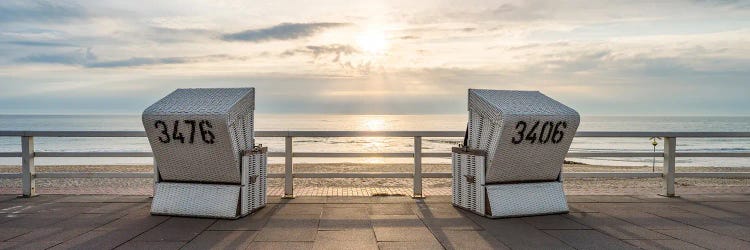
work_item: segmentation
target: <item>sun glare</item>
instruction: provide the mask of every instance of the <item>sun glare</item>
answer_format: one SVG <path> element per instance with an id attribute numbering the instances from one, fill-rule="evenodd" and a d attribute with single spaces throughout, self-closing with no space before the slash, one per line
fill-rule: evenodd
<path id="1" fill-rule="evenodd" d="M 373 54 L 382 54 L 386 51 L 388 44 L 384 32 L 380 31 L 369 31 L 359 34 L 356 39 L 359 47 L 365 52 Z"/>
<path id="2" fill-rule="evenodd" d="M 370 119 L 372 120 L 367 120 L 365 123 L 365 127 L 369 130 L 374 131 L 383 130 L 385 127 L 385 121 L 381 119 Z"/>

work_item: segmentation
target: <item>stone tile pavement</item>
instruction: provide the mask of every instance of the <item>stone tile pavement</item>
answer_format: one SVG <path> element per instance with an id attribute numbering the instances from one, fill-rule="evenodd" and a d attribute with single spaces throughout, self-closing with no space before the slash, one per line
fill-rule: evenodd
<path id="1" fill-rule="evenodd" d="M 236 220 L 207 219 L 163 216 L 150 216 L 149 211 L 150 199 L 145 196 L 99 195 L 44 195 L 28 199 L 17 198 L 12 195 L 0 195 L 0 249 L 281 249 L 637 249 L 750 249 L 750 193 L 685 195 L 678 198 L 666 198 L 654 195 L 568 195 L 571 212 L 567 214 L 503 219 L 487 219 L 453 207 L 450 203 L 450 196 L 429 196 L 422 200 L 399 196 L 301 196 L 289 201 L 270 196 L 268 206 L 249 216 Z"/>

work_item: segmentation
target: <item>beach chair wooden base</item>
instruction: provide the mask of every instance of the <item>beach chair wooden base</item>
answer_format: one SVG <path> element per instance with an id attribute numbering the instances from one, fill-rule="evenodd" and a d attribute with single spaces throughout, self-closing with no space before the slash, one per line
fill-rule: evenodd
<path id="1" fill-rule="evenodd" d="M 252 213 L 265 206 L 266 202 L 266 185 L 267 147 L 245 151 L 242 160 L 242 184 L 217 184 L 201 183 L 167 182 L 162 181 L 155 183 L 154 197 L 152 201 L 151 214 L 160 215 L 199 217 L 233 219 L 240 218 Z"/>
<path id="2" fill-rule="evenodd" d="M 480 215 L 491 218 L 499 218 L 516 217 L 551 214 L 565 213 L 569 211 L 561 180 L 542 182 L 510 183 L 506 184 L 485 184 L 485 159 L 484 152 L 479 150 L 468 150 L 454 147 L 452 155 L 453 179 L 453 193 L 452 202 L 454 206 L 465 209 Z"/>

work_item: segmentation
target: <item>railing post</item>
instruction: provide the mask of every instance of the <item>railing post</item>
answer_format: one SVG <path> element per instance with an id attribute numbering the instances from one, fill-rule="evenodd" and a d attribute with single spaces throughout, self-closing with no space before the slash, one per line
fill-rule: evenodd
<path id="1" fill-rule="evenodd" d="M 290 199 L 294 198 L 293 170 L 293 146 L 292 148 L 293 141 L 291 136 L 285 136 L 285 175 L 284 196 L 281 198 Z"/>
<path id="2" fill-rule="evenodd" d="M 34 152 L 34 144 L 32 136 L 21 136 L 22 146 L 22 197 L 27 197 L 25 198 L 36 196 L 35 181 L 35 177 Z"/>
<path id="3" fill-rule="evenodd" d="M 414 136 L 414 161 L 413 194 L 412 198 L 424 198 L 422 191 L 422 144 L 422 136 Z"/>
<path id="4" fill-rule="evenodd" d="M 663 172 L 664 186 L 662 196 L 669 197 L 675 197 L 675 169 L 676 147 L 676 137 L 664 137 L 664 147 Z"/>

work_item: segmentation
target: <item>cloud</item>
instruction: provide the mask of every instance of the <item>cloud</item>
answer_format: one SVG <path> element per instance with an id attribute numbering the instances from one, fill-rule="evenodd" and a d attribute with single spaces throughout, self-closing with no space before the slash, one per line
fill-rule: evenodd
<path id="1" fill-rule="evenodd" d="M 347 23 L 283 23 L 267 28 L 246 30 L 241 32 L 235 33 L 225 34 L 221 36 L 221 39 L 227 41 L 236 41 L 263 42 L 273 40 L 291 40 L 311 36 L 324 29 L 350 25 Z"/>
<path id="2" fill-rule="evenodd" d="M 52 42 L 40 41 L 6 41 L 1 43 L 21 46 L 42 47 L 80 47 L 74 44 L 66 43 Z"/>
<path id="3" fill-rule="evenodd" d="M 86 65 L 89 61 L 93 61 L 97 58 L 92 52 L 90 47 L 86 49 L 80 49 L 70 52 L 51 54 L 37 54 L 24 57 L 16 59 L 15 62 L 30 63 L 44 63 L 53 64 L 76 65 Z"/>
<path id="4" fill-rule="evenodd" d="M 87 50 L 80 49 L 72 52 L 53 54 L 42 54 L 32 55 L 16 59 L 15 62 L 28 63 L 57 64 L 82 66 L 88 68 L 109 68 L 132 67 L 153 65 L 178 64 L 197 62 L 223 60 L 243 60 L 248 58 L 227 55 L 223 54 L 202 56 L 186 57 L 133 57 L 121 60 L 109 60 L 105 61 L 99 60 L 89 47 Z"/>
<path id="5" fill-rule="evenodd" d="M 61 1 L 44 1 L 22 0 L 18 1 L 10 0 L 3 0 L 0 4 L 0 23 L 21 22 L 58 22 L 64 20 L 77 19 L 86 17 L 87 13 L 81 6 L 73 4 L 60 2 Z"/>
<path id="6" fill-rule="evenodd" d="M 349 55 L 359 53 L 359 50 L 349 45 L 335 44 L 330 45 L 322 45 L 318 46 L 312 45 L 297 49 L 293 50 L 288 50 L 282 53 L 281 56 L 292 56 L 299 53 L 312 55 L 314 59 L 318 59 L 325 56 L 329 55 L 333 56 L 332 62 L 339 62 L 342 55 Z"/>

